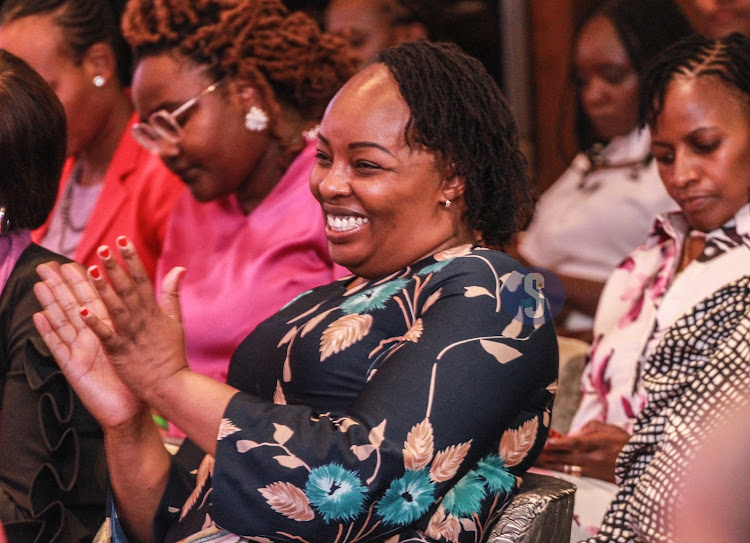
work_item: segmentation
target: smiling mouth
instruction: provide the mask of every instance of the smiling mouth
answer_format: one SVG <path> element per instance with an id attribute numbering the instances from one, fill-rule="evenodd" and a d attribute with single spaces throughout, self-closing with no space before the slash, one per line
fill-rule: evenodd
<path id="1" fill-rule="evenodd" d="M 329 214 L 327 217 L 327 224 L 330 229 L 336 232 L 342 232 L 356 229 L 369 222 L 368 218 L 349 216 L 334 216 Z"/>

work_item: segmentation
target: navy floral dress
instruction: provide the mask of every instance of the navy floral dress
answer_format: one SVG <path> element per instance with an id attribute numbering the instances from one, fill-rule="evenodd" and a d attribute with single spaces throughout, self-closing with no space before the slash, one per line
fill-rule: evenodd
<path id="1" fill-rule="evenodd" d="M 177 454 L 155 526 L 156 541 L 288 541 L 303 542 L 414 541 L 479 542 L 516 491 L 522 474 L 534 462 L 546 438 L 557 373 L 557 343 L 552 323 L 525 324 L 513 318 L 516 310 L 503 307 L 501 291 L 522 268 L 504 253 L 466 245 L 439 253 L 387 277 L 360 284 L 352 276 L 302 294 L 261 325 L 238 347 L 231 362 L 228 382 L 242 391 L 231 400 L 221 425 L 215 460 L 187 442 Z"/>

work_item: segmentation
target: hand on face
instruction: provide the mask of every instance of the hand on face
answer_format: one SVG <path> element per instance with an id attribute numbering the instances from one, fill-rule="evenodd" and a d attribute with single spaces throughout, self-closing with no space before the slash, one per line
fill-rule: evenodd
<path id="1" fill-rule="evenodd" d="M 617 457 L 631 436 L 624 430 L 616 426 L 598 421 L 591 421 L 578 431 L 564 436 L 555 437 L 550 435 L 537 462 L 537 466 L 565 473 L 565 466 L 581 466 L 581 475 L 606 481 L 614 482 L 615 465 Z"/>
<path id="2" fill-rule="evenodd" d="M 177 284 L 183 268 L 175 268 L 164 278 L 162 308 L 158 306 L 150 283 L 131 243 L 124 237 L 118 239 L 118 248 L 125 264 L 124 271 L 107 246 L 99 249 L 104 275 L 99 267 L 93 266 L 88 270 L 88 282 L 79 266 L 68 264 L 59 270 L 49 264 L 42 265 L 39 270 L 44 282 L 34 288 L 45 310 L 35 316 L 36 326 L 85 404 L 104 426 L 114 426 L 126 422 L 148 403 L 156 401 L 161 386 L 165 386 L 171 377 L 187 368 L 177 295 Z M 118 408 L 124 411 L 118 416 Z"/>

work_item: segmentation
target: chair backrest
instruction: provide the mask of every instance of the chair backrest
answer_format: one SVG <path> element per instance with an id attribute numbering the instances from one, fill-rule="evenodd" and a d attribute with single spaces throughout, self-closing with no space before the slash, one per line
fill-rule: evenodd
<path id="1" fill-rule="evenodd" d="M 518 493 L 503 512 L 493 528 L 486 543 L 569 543 L 570 537 L 576 486 L 561 479 L 535 473 L 526 473 Z"/>
<path id="2" fill-rule="evenodd" d="M 581 340 L 558 335 L 559 361 L 558 386 L 555 398 L 550 427 L 563 434 L 567 433 L 573 418 L 579 406 L 581 399 L 581 378 L 588 358 L 589 344 Z"/>

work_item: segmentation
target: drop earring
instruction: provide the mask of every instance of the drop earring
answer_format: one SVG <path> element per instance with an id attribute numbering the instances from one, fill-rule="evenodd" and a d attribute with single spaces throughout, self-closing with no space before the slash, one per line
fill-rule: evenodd
<path id="1" fill-rule="evenodd" d="M 4 235 L 8 233 L 10 229 L 10 220 L 7 214 L 6 210 L 6 206 L 2 205 L 4 206 L 0 206 L 0 235 Z"/>
<path id="2" fill-rule="evenodd" d="M 93 85 L 99 88 L 103 87 L 106 82 L 106 80 L 103 76 L 99 75 L 96 75 L 93 79 Z"/>
<path id="3" fill-rule="evenodd" d="M 244 124 L 247 130 L 254 132 L 261 132 L 267 128 L 269 119 L 267 113 L 257 106 L 252 106 L 245 116 Z"/>
<path id="4" fill-rule="evenodd" d="M 451 200 L 447 199 L 444 203 L 445 209 L 448 209 L 451 205 L 452 204 Z"/>

